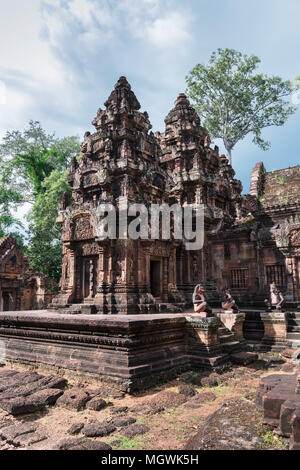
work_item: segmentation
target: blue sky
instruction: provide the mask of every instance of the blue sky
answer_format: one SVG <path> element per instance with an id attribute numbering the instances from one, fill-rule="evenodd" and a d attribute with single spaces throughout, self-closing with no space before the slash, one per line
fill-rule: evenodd
<path id="1" fill-rule="evenodd" d="M 55 130 L 58 136 L 82 134 L 87 130 L 92 130 L 91 121 L 108 96 L 119 76 L 126 75 L 144 110 L 148 111 L 154 131 L 164 129 L 164 120 L 179 92 L 185 91 L 185 75 L 198 62 L 206 63 L 212 52 L 218 48 L 234 48 L 248 54 L 254 53 L 262 59 L 261 71 L 293 80 L 300 75 L 300 0 L 184 0 L 72 0 L 1 0 L 0 31 L 0 79 L 6 88 L 5 100 L 0 101 L 0 138 L 9 129 L 23 129 L 30 119 L 39 120 L 48 131 Z M 249 188 L 250 173 L 256 162 L 263 160 L 267 169 L 271 170 L 299 164 L 299 148 L 300 110 L 281 128 L 272 128 L 265 131 L 263 136 L 272 141 L 272 148 L 266 152 L 261 151 L 247 138 L 236 147 L 233 154 L 233 165 L 247 192 Z M 221 142 L 215 141 L 222 148 Z"/>

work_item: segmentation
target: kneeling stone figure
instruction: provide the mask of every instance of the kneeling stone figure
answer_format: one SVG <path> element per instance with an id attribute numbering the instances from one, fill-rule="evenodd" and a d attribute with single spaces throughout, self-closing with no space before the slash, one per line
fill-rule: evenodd
<path id="1" fill-rule="evenodd" d="M 223 287 L 221 298 L 222 305 L 222 309 L 225 311 L 231 311 L 234 313 L 239 313 L 239 309 L 236 303 L 236 302 L 232 296 L 231 292 L 229 288 L 225 287 L 224 289 Z"/>
<path id="2" fill-rule="evenodd" d="M 193 299 L 194 311 L 204 317 L 213 317 L 214 315 L 211 308 L 208 304 L 205 293 L 204 287 L 200 284 L 199 284 L 194 288 Z"/>

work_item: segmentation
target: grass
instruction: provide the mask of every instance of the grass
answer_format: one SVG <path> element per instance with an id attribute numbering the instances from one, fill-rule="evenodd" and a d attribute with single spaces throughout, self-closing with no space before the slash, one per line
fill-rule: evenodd
<path id="1" fill-rule="evenodd" d="M 195 416 L 191 417 L 191 421 L 195 423 L 199 422 L 200 420 L 202 423 L 203 419 L 203 416 L 199 415 L 200 416 Z"/>
<path id="2" fill-rule="evenodd" d="M 176 410 L 171 408 L 172 409 L 166 409 L 165 412 L 169 414 L 176 414 Z"/>
<path id="3" fill-rule="evenodd" d="M 216 397 L 221 397 L 227 394 L 227 392 L 231 390 L 233 388 L 229 386 L 217 385 L 219 386 L 211 387 L 211 390 L 218 396 Z"/>
<path id="4" fill-rule="evenodd" d="M 144 424 L 145 422 L 145 417 L 138 417 L 136 423 L 139 424 Z"/>
<path id="5" fill-rule="evenodd" d="M 273 449 L 282 450 L 286 449 L 286 441 L 280 436 L 276 434 L 272 431 L 265 431 L 261 436 L 262 441 L 263 439 L 263 444 L 261 444 L 261 448 L 267 447 L 271 447 Z"/>
<path id="6" fill-rule="evenodd" d="M 140 450 L 142 446 L 142 438 L 140 437 L 132 438 L 128 438 L 124 436 L 117 436 L 109 442 L 107 443 L 111 445 L 114 441 L 121 441 L 121 445 L 117 448 L 120 450 Z"/>
<path id="7" fill-rule="evenodd" d="M 242 400 L 249 401 L 253 401 L 254 397 L 255 398 L 257 391 L 254 387 L 251 387 L 241 398 Z"/>

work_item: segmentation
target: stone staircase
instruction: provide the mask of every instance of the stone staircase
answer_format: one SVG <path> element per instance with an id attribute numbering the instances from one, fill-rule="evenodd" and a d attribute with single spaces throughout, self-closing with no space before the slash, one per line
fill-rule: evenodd
<path id="1" fill-rule="evenodd" d="M 219 338 L 220 340 L 222 353 L 229 356 L 229 360 L 234 363 L 245 366 L 258 359 L 258 355 L 254 352 L 249 350 L 246 342 L 238 340 L 233 332 L 232 332 L 224 326 L 220 326 L 218 332 L 219 330 Z"/>
<path id="2" fill-rule="evenodd" d="M 240 341 L 236 340 L 234 333 L 233 333 L 228 329 L 224 326 L 223 326 L 219 328 L 219 337 L 221 345 L 222 351 L 222 352 L 230 355 L 239 352 L 244 348 L 242 348 L 242 344 Z"/>
<path id="3" fill-rule="evenodd" d="M 294 312 L 288 314 L 287 336 L 287 339 L 290 347 L 295 348 L 296 348 L 300 347 L 300 312 Z"/>

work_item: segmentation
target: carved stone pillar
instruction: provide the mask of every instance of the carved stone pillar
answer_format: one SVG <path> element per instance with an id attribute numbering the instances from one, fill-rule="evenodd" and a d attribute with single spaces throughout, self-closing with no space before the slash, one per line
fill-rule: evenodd
<path id="1" fill-rule="evenodd" d="M 201 318 L 196 314 L 191 314 L 186 316 L 186 329 L 187 333 L 188 351 L 191 367 L 197 369 L 211 369 L 211 368 L 222 364 L 228 360 L 228 356 L 226 354 L 222 354 L 219 336 L 219 328 L 221 324 L 219 318 Z"/>
<path id="2" fill-rule="evenodd" d="M 218 317 L 221 321 L 225 327 L 233 333 L 234 333 L 236 340 L 240 341 L 240 342 L 244 341 L 243 331 L 243 327 L 245 319 L 245 314 L 243 313 L 237 313 L 239 314 L 231 313 L 219 313 Z"/>
<path id="3" fill-rule="evenodd" d="M 286 313 L 282 312 L 267 312 L 265 313 L 261 313 L 261 318 L 264 324 L 264 336 L 262 340 L 262 344 L 268 349 L 275 350 L 280 350 L 287 346 L 287 317 Z"/>
<path id="4" fill-rule="evenodd" d="M 264 276 L 264 268 L 262 252 L 263 248 L 261 242 L 257 242 L 256 250 L 257 254 L 257 271 L 259 288 L 259 292 L 262 293 L 264 292 L 264 283 L 265 285 Z"/>
<path id="5" fill-rule="evenodd" d="M 147 289 L 148 292 L 151 292 L 151 288 L 150 269 L 150 248 L 146 247 L 144 248 L 145 260 L 145 277 Z"/>
<path id="6" fill-rule="evenodd" d="M 163 258 L 162 259 L 163 267 L 162 294 L 162 298 L 163 302 L 168 302 L 168 259 L 169 258 L 165 257 Z"/>
<path id="7" fill-rule="evenodd" d="M 99 251 L 98 270 L 98 287 L 102 285 L 106 280 L 105 265 L 105 247 L 102 245 L 100 245 L 99 247 Z"/>
<path id="8" fill-rule="evenodd" d="M 76 272 L 76 255 L 74 250 L 73 250 L 70 246 L 68 251 L 69 253 L 68 259 L 69 257 L 69 280 L 68 291 L 71 297 L 73 297 L 75 292 Z"/>
<path id="9" fill-rule="evenodd" d="M 286 300 L 289 301 L 293 301 L 297 299 L 295 297 L 296 287 L 295 283 L 296 279 L 296 271 L 297 273 L 295 258 L 291 257 L 286 257 L 285 259 L 285 263 L 287 275 L 287 290 L 285 296 Z"/>

